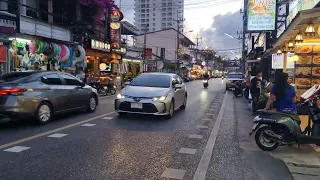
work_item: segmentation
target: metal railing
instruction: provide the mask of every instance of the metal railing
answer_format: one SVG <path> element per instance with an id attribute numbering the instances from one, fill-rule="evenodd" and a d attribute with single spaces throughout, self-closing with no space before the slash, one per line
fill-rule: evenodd
<path id="1" fill-rule="evenodd" d="M 72 21 L 72 18 L 56 13 L 51 13 L 40 8 L 41 9 L 36 8 L 20 3 L 20 0 L 17 4 L 17 0 L 1 0 L 0 3 L 4 3 L 6 4 L 2 4 L 0 11 L 5 12 L 5 11 L 12 14 L 17 14 L 18 12 L 16 11 L 20 10 L 19 14 L 23 16 L 24 16 L 52 24 L 65 25 L 70 25 Z M 40 6 L 41 8 L 41 3 Z"/>

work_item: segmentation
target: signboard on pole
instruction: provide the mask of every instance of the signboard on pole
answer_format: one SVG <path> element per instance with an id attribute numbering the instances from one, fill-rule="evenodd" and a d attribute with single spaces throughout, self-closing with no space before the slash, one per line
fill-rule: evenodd
<path id="1" fill-rule="evenodd" d="M 271 30 L 275 30 L 276 0 L 249 0 L 248 7 L 248 28 L 247 26 L 248 31 L 260 31 Z"/>

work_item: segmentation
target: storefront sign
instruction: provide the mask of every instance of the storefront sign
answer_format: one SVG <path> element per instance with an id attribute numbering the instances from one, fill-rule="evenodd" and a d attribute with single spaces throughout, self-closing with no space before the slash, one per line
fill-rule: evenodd
<path id="1" fill-rule="evenodd" d="M 286 22 L 287 26 L 289 25 L 296 16 L 300 10 L 301 11 L 311 9 L 315 7 L 320 1 L 320 0 L 294 0 L 289 6 L 289 15 L 287 17 Z"/>
<path id="2" fill-rule="evenodd" d="M 145 59 L 152 59 L 152 48 L 146 48 L 145 51 Z"/>
<path id="3" fill-rule="evenodd" d="M 12 34 L 16 32 L 16 18 L 12 16 L 4 14 L 1 13 L 0 16 L 0 33 L 7 34 Z"/>
<path id="4" fill-rule="evenodd" d="M 118 10 L 112 10 L 110 15 L 110 19 L 115 22 L 121 21 L 123 19 L 123 15 L 122 12 L 121 12 Z"/>
<path id="5" fill-rule="evenodd" d="M 91 43 L 91 48 L 94 49 L 103 51 L 110 52 L 110 44 L 105 43 L 100 41 L 94 40 L 92 38 Z"/>
<path id="6" fill-rule="evenodd" d="M 122 48 L 118 49 L 112 49 L 112 52 L 115 52 L 119 54 L 126 54 L 127 51 L 126 48 Z"/>
<path id="7" fill-rule="evenodd" d="M 283 69 L 284 55 L 283 53 L 279 55 L 275 53 L 276 54 L 272 54 L 272 69 Z M 293 69 L 294 67 L 294 63 L 295 65 L 294 61 L 287 61 L 287 69 Z M 290 56 L 289 54 L 288 56 Z"/>
<path id="8" fill-rule="evenodd" d="M 112 22 L 110 24 L 110 33 L 111 49 L 120 49 L 121 47 L 121 34 L 120 29 L 121 27 L 120 22 L 123 18 L 123 14 L 118 10 L 112 10 L 110 14 L 110 18 Z"/>
<path id="9" fill-rule="evenodd" d="M 275 16 L 276 4 L 276 0 L 249 0 L 248 9 L 248 28 L 247 26 L 248 31 L 255 31 L 274 30 L 275 28 Z"/>
<path id="10" fill-rule="evenodd" d="M 99 66 L 100 71 L 111 71 L 111 69 L 112 65 L 110 64 L 107 65 L 106 63 L 101 63 Z"/>

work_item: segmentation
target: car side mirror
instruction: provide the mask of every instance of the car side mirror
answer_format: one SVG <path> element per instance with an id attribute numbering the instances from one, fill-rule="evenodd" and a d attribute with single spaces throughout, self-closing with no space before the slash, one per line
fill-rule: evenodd
<path id="1" fill-rule="evenodd" d="M 84 82 L 80 82 L 80 86 L 83 87 L 86 85 Z"/>

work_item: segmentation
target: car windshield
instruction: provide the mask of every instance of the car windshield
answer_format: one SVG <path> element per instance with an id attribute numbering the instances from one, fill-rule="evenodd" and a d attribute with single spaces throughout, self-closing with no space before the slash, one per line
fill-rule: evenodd
<path id="1" fill-rule="evenodd" d="M 243 75 L 241 74 L 229 74 L 227 75 L 228 79 L 242 79 L 243 77 Z"/>
<path id="2" fill-rule="evenodd" d="M 27 77 L 31 76 L 34 73 L 30 72 L 13 72 L 15 73 L 11 73 L 5 74 L 1 76 L 0 77 L 0 83 L 3 82 L 21 82 L 27 79 Z"/>
<path id="3" fill-rule="evenodd" d="M 142 74 L 135 78 L 130 84 L 130 86 L 137 86 L 154 87 L 169 88 L 170 86 L 170 76 L 166 75 L 162 75 L 148 74 Z"/>

